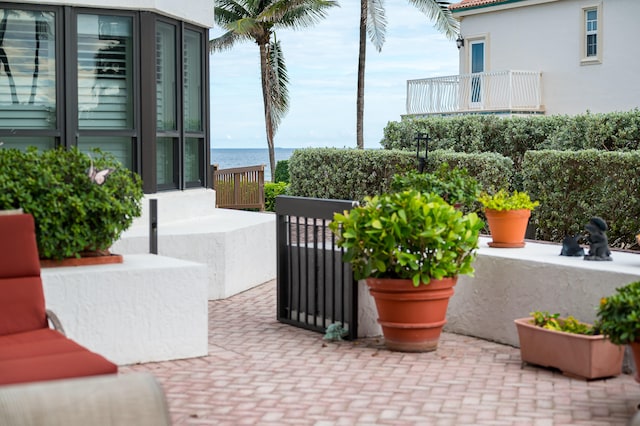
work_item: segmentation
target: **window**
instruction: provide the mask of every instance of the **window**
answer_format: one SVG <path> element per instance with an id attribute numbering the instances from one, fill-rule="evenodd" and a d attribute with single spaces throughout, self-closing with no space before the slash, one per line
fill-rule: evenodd
<path id="1" fill-rule="evenodd" d="M 601 6 L 595 6 L 582 9 L 583 13 L 582 60 L 583 63 L 601 63 L 601 52 L 602 48 L 601 43 Z"/>
<path id="2" fill-rule="evenodd" d="M 176 24 L 162 21 L 156 23 L 156 61 L 155 65 L 157 106 L 156 115 L 156 132 L 157 141 L 156 172 L 159 189 L 185 188 L 203 186 L 205 181 L 205 147 L 203 75 L 203 32 L 187 29 L 182 32 Z"/>
<path id="3" fill-rule="evenodd" d="M 58 126 L 56 88 L 56 13 L 51 10 L 8 9 L 0 8 L 0 79 L 0 128 L 11 129 L 11 133 L 0 136 L 6 146 L 17 147 L 26 142 L 45 147 L 51 145 L 51 137 L 56 136 L 56 130 Z M 28 134 L 42 136 L 41 141 L 36 141 Z M 16 137 L 22 134 L 28 136 L 23 138 Z"/>
<path id="4" fill-rule="evenodd" d="M 205 85 L 208 66 L 207 38 L 209 30 L 150 12 L 66 6 L 0 3 L 0 137 L 3 147 L 26 149 L 29 145 L 44 149 L 76 146 L 85 153 L 96 147 L 111 153 L 125 166 L 143 175 L 145 193 L 152 193 L 160 189 L 180 189 L 205 186 L 208 157 L 208 90 Z"/>

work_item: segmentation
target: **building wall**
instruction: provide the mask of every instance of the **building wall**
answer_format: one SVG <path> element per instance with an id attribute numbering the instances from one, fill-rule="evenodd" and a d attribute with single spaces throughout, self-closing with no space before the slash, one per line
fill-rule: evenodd
<path id="1" fill-rule="evenodd" d="M 579 114 L 587 111 L 598 112 L 625 111 L 640 107 L 640 81 L 637 77 L 640 69 L 640 50 L 637 43 L 640 38 L 640 25 L 635 21 L 640 14 L 640 0 L 559 0 L 543 2 L 533 0 L 511 4 L 506 7 L 483 8 L 455 13 L 461 20 L 461 33 L 465 40 L 465 48 L 460 49 L 460 74 L 469 73 L 468 41 L 476 37 L 486 37 L 485 52 L 486 56 L 485 71 L 528 70 L 542 72 L 543 102 L 547 114 Z M 583 7 L 602 5 L 599 46 L 602 50 L 601 64 L 581 64 L 582 46 Z"/>
<path id="2" fill-rule="evenodd" d="M 214 19 L 214 10 L 213 1 L 209 0 L 192 0 L 186 1 L 164 0 L 109 0 L 108 3 L 103 0 L 86 0 L 82 1 L 64 0 L 48 0 L 44 2 L 35 0 L 24 0 L 20 3 L 60 5 L 67 5 L 81 7 L 92 7 L 103 8 L 107 7 L 113 9 L 142 10 L 151 11 L 200 26 L 209 28 L 213 27 Z"/>

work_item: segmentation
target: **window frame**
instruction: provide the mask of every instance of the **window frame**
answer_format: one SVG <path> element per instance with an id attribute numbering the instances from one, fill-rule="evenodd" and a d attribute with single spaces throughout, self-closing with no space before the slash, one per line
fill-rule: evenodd
<path id="1" fill-rule="evenodd" d="M 581 53 L 580 65 L 589 65 L 600 64 L 602 63 L 603 41 L 603 30 L 602 7 L 602 2 L 594 5 L 585 6 L 581 8 L 580 23 L 581 32 L 580 33 L 581 41 L 580 45 Z M 596 31 L 587 31 L 587 20 L 588 12 L 596 11 Z M 596 39 L 596 54 L 589 56 L 588 53 L 588 44 L 587 40 L 589 35 L 595 35 Z"/>

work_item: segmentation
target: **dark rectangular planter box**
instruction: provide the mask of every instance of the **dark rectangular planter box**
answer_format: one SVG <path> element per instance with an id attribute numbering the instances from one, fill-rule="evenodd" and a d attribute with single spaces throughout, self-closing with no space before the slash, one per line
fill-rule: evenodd
<path id="1" fill-rule="evenodd" d="M 615 345 L 603 336 L 582 335 L 546 329 L 532 324 L 533 318 L 524 318 L 515 320 L 519 338 L 522 362 L 556 368 L 566 375 L 588 379 L 595 379 L 616 376 L 621 374 L 624 351 L 624 346 Z"/>

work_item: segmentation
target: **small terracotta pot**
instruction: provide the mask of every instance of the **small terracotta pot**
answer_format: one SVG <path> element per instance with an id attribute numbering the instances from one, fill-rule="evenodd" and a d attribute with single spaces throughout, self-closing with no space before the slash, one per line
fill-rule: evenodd
<path id="1" fill-rule="evenodd" d="M 422 284 L 415 288 L 411 280 L 397 279 L 366 279 L 371 293 L 375 300 L 380 324 L 384 335 L 386 347 L 392 350 L 406 352 L 426 352 L 435 350 L 443 327 L 446 322 L 445 318 L 449 300 L 454 292 L 453 287 L 457 281 L 457 277 L 438 280 L 433 280 L 427 285 Z"/>
<path id="2" fill-rule="evenodd" d="M 524 238 L 531 213 L 529 209 L 509 210 L 500 211 L 489 209 L 485 209 L 485 213 L 488 222 L 491 235 L 493 241 L 487 244 L 491 247 L 502 248 L 521 248 L 525 246 Z"/>

